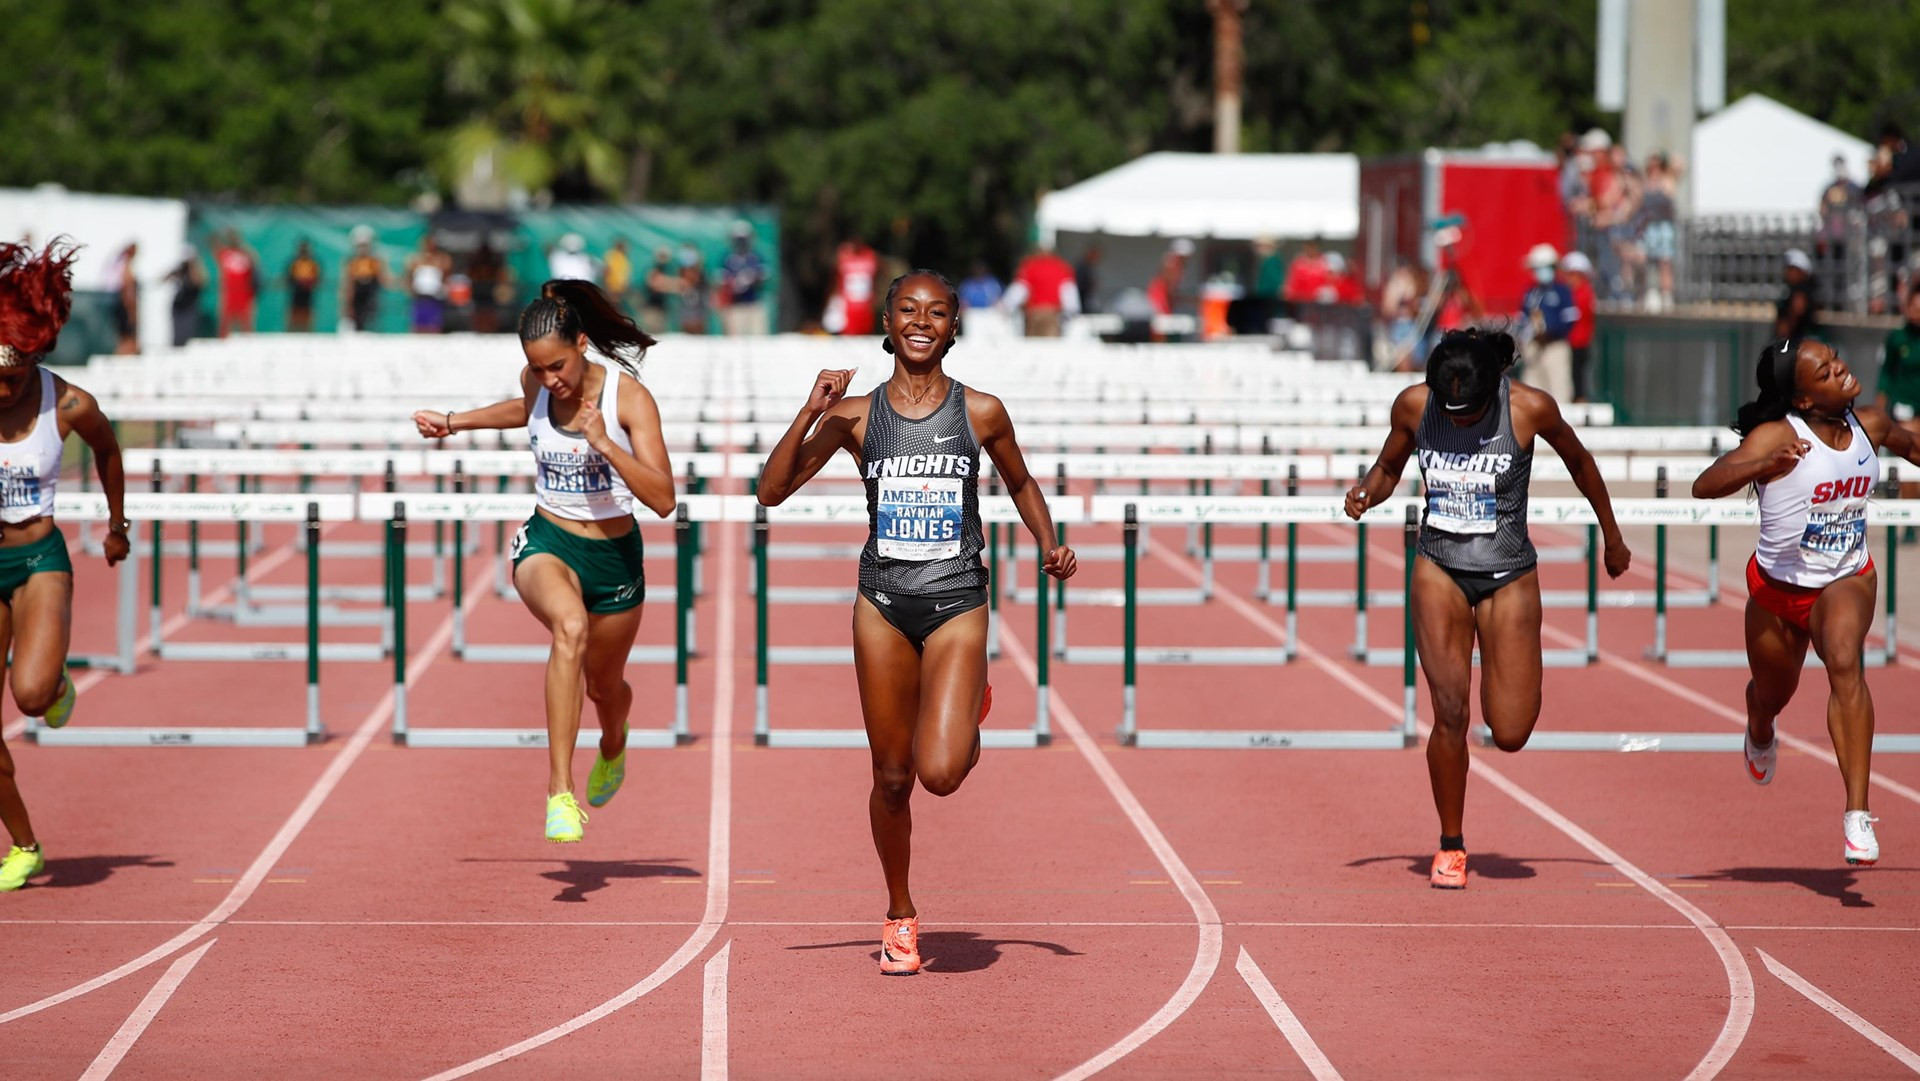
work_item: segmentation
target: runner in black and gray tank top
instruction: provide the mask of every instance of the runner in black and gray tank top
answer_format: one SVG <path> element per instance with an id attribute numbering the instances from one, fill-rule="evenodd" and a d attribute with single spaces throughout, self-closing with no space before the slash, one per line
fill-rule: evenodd
<path id="1" fill-rule="evenodd" d="M 985 544 L 978 506 L 980 448 L 968 416 L 965 387 L 954 380 L 939 408 L 924 418 L 904 418 L 889 405 L 885 384 L 872 391 L 861 456 L 871 532 L 859 559 L 859 585 L 864 591 L 917 596 L 979 590 L 987 585 L 987 572 L 980 558 Z"/>
<path id="2" fill-rule="evenodd" d="M 1533 450 L 1515 439 L 1510 406 L 1511 380 L 1502 376 L 1491 405 L 1477 423 L 1461 426 L 1449 418 L 1437 395 L 1430 395 L 1414 438 L 1426 488 L 1425 514 L 1418 542 L 1419 553 L 1456 575 L 1504 576 L 1533 567 L 1538 559 L 1527 527 L 1527 501 Z"/>
<path id="3" fill-rule="evenodd" d="M 1028 470 L 1003 403 L 990 394 L 965 388 L 946 374 L 942 363 L 960 333 L 960 306 L 955 287 L 939 273 L 920 269 L 893 280 L 880 311 L 892 372 L 871 394 L 846 398 L 853 369 L 820 371 L 803 408 L 767 457 L 756 492 L 760 504 L 779 506 L 842 450 L 859 464 L 868 502 L 871 529 L 859 563 L 859 592 L 852 611 L 854 671 L 872 764 L 869 822 L 889 896 L 880 954 L 882 974 L 903 975 L 919 972 L 918 915 L 908 888 L 912 843 L 911 794 L 916 784 L 937 796 L 953 794 L 980 759 L 980 728 L 993 699 L 987 680 L 988 576 L 980 560 L 983 544 L 977 488 L 982 456 L 987 456 L 1041 553 L 1043 573 L 1064 580 L 1077 569 L 1073 551 L 1060 543 L 1041 486 Z"/>
<path id="4" fill-rule="evenodd" d="M 1469 330 L 1447 333 L 1429 356 L 1425 383 L 1402 390 L 1392 406 L 1392 425 L 1378 459 L 1363 481 L 1346 494 L 1346 512 L 1357 519 L 1394 493 L 1408 459 L 1417 453 L 1428 489 L 1409 592 L 1413 635 L 1434 706 L 1434 726 L 1426 748 L 1429 776 L 1440 825 L 1440 846 L 1429 873 L 1431 886 L 1452 890 L 1467 886 L 1467 860 L 1463 830 L 1468 753 L 1466 741 L 1476 647 L 1484 671 L 1480 697 L 1484 720 L 1500 750 L 1516 751 L 1526 744 L 1539 717 L 1542 690 L 1541 605 L 1537 558 L 1527 530 L 1527 504 L 1534 438 L 1544 438 L 1558 453 L 1592 506 L 1604 539 L 1606 571 L 1617 579 L 1630 562 L 1599 470 L 1550 395 L 1506 377 L 1517 351 L 1510 335 Z"/>

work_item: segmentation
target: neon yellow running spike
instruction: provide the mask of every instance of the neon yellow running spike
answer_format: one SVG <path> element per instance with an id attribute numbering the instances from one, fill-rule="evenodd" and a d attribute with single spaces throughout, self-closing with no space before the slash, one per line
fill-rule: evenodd
<path id="1" fill-rule="evenodd" d="M 591 807 L 601 807 L 610 801 L 622 785 L 625 773 L 626 748 L 623 743 L 622 750 L 610 761 L 605 759 L 597 752 L 590 774 L 587 789 L 588 802 Z"/>
<path id="2" fill-rule="evenodd" d="M 76 698 L 76 688 L 70 676 L 63 667 L 63 692 L 53 705 L 47 709 L 43 720 L 48 727 L 56 729 L 63 727 L 70 719 Z"/>
<path id="3" fill-rule="evenodd" d="M 582 841 L 584 833 L 584 825 L 587 819 L 586 813 L 581 809 L 572 793 L 565 792 L 549 797 L 547 802 L 546 839 L 552 842 L 568 843 Z"/>
<path id="4" fill-rule="evenodd" d="M 0 860 L 0 892 L 19 890 L 30 878 L 44 871 L 45 861 L 40 846 L 36 845 L 32 852 L 16 846 L 11 846 L 4 860 Z"/>

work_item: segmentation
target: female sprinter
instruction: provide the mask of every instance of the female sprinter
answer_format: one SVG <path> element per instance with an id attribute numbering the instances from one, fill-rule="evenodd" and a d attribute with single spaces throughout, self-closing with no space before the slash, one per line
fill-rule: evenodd
<path id="1" fill-rule="evenodd" d="M 1630 559 L 1599 470 L 1550 395 L 1505 376 L 1516 355 L 1513 339 L 1504 333 L 1467 330 L 1446 333 L 1429 357 L 1425 383 L 1403 390 L 1392 407 L 1392 428 L 1373 468 L 1346 496 L 1346 512 L 1354 518 L 1393 492 L 1409 455 L 1417 450 L 1427 489 L 1412 589 L 1414 637 L 1434 705 L 1435 721 L 1427 749 L 1428 769 L 1441 828 L 1440 850 L 1433 861 L 1429 881 L 1434 888 L 1463 889 L 1467 881 L 1463 831 L 1470 682 L 1476 636 L 1482 661 L 1481 711 L 1499 749 L 1513 753 L 1527 744 L 1542 706 L 1541 602 L 1534 548 L 1527 527 L 1527 499 L 1535 436 L 1544 438 L 1563 460 L 1596 514 L 1604 539 L 1604 564 L 1611 578 L 1625 573 Z"/>
<path id="2" fill-rule="evenodd" d="M 1866 506 L 1881 473 L 1876 447 L 1884 447 L 1911 462 L 1920 463 L 1920 451 L 1912 434 L 1879 409 L 1851 407 L 1862 386 L 1828 344 L 1794 337 L 1773 342 L 1763 353 L 1757 371 L 1759 398 L 1740 407 L 1734 427 L 1743 441 L 1697 477 L 1691 491 L 1696 498 L 1719 498 L 1753 484 L 1758 490 L 1760 526 L 1757 550 L 1748 565 L 1745 635 L 1751 678 L 1746 688 L 1747 731 L 1744 746 L 1747 773 L 1756 784 L 1769 784 L 1777 766 L 1775 719 L 1796 691 L 1809 643 L 1826 667 L 1829 684 L 1827 725 L 1846 790 L 1843 855 L 1848 864 L 1875 864 L 1880 854 L 1868 805 L 1874 709 L 1863 671 L 1863 647 L 1876 602 L 1877 575 L 1866 545 Z"/>
<path id="3" fill-rule="evenodd" d="M 912 819 L 908 801 L 916 779 L 937 797 L 953 794 L 979 759 L 979 722 L 991 699 L 986 682 L 987 582 L 977 496 L 981 450 L 987 452 L 1044 557 L 1045 572 L 1063 580 L 1076 571 L 1075 553 L 1059 543 L 1045 498 L 1028 470 L 1001 400 L 963 386 L 943 372 L 942 361 L 960 330 L 956 290 L 940 273 L 917 269 L 893 281 L 885 296 L 883 348 L 895 357 L 892 377 L 868 396 L 846 399 L 853 370 L 821 371 L 805 406 L 768 457 L 757 491 L 760 502 L 775 507 L 812 478 L 839 449 L 849 452 L 865 480 L 871 534 L 861 555 L 852 624 L 856 675 L 872 761 L 870 824 L 890 898 L 880 954 L 882 974 L 905 975 L 920 971 L 917 912 L 908 887 Z"/>
<path id="4" fill-rule="evenodd" d="M 536 464 L 536 510 L 511 541 L 515 587 L 528 608 L 553 635 L 544 686 L 550 764 L 545 837 L 554 842 L 580 842 L 587 816 L 575 799 L 572 762 L 584 694 L 595 706 L 602 735 L 586 793 L 595 808 L 611 800 L 624 779 L 626 733 L 633 692 L 622 674 L 640 623 L 645 590 L 641 538 L 631 509 L 636 499 L 662 518 L 671 513 L 678 502 L 655 401 L 637 379 L 637 364 L 655 341 L 621 313 L 597 287 L 585 281 L 552 280 L 520 316 L 518 330 L 527 364 L 521 375 L 523 396 L 466 412 L 420 411 L 413 416 L 421 435 L 437 439 L 464 430 L 528 428 Z M 587 356 L 589 347 L 614 364 Z"/>
<path id="5" fill-rule="evenodd" d="M 64 669 L 70 635 L 73 580 L 66 539 L 52 517 L 65 437 L 76 431 L 95 453 L 110 518 L 103 551 L 110 566 L 127 557 L 129 550 L 121 454 L 113 429 L 92 396 L 39 365 L 55 344 L 70 311 L 72 248 L 57 241 L 39 253 L 20 245 L 0 244 L 0 659 L 11 646 L 13 694 L 20 711 L 58 729 L 70 719 L 77 692 Z M 0 817 L 12 840 L 0 870 L 0 891 L 15 891 L 44 869 L 44 857 L 16 782 L 13 760 L 0 742 Z"/>

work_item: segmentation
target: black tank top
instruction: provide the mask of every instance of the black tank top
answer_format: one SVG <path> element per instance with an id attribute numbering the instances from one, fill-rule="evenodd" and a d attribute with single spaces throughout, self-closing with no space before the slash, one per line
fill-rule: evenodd
<path id="1" fill-rule="evenodd" d="M 916 595 L 985 588 L 988 574 L 980 559 L 984 544 L 978 504 L 980 449 L 967 413 L 965 389 L 956 379 L 939 407 L 924 419 L 901 417 L 889 404 L 885 383 L 873 390 L 861 454 L 871 534 L 860 556 L 859 585 L 867 589 Z"/>
<path id="2" fill-rule="evenodd" d="M 1419 553 L 1448 569 L 1471 574 L 1499 574 L 1531 567 L 1538 561 L 1527 524 L 1527 500 L 1533 454 L 1530 446 L 1522 447 L 1513 433 L 1510 405 L 1510 380 L 1503 376 L 1494 400 L 1477 424 L 1456 426 L 1441 407 L 1437 396 L 1431 395 L 1416 432 L 1415 443 L 1426 487 L 1426 512 L 1418 540 Z"/>

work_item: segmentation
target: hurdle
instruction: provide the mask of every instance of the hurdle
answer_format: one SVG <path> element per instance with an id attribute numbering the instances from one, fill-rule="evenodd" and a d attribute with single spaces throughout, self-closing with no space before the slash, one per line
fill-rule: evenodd
<path id="1" fill-rule="evenodd" d="M 1097 521 L 1121 520 L 1126 553 L 1124 590 L 1128 596 L 1123 622 L 1123 643 L 1117 650 L 1123 681 L 1122 716 L 1116 734 L 1121 744 L 1138 747 L 1200 749 L 1403 749 L 1417 742 L 1417 700 L 1414 678 L 1417 656 L 1412 629 L 1411 604 L 1403 608 L 1403 715 L 1386 730 L 1177 730 L 1141 728 L 1137 709 L 1137 667 L 1141 664 L 1285 664 L 1293 655 L 1292 649 L 1223 647 L 1201 648 L 1160 647 L 1143 650 L 1138 646 L 1136 589 L 1138 560 L 1135 541 L 1142 520 L 1181 522 L 1230 520 L 1242 524 L 1265 522 L 1331 522 L 1344 520 L 1343 499 L 1322 497 L 1265 498 L 1257 497 L 1224 497 L 1212 500 L 1152 499 L 1113 496 L 1094 498 L 1090 517 Z M 1408 500 L 1390 499 L 1367 509 L 1362 518 L 1377 522 L 1402 521 L 1406 554 L 1405 587 L 1410 593 L 1414 553 L 1419 527 L 1419 505 Z"/>
<path id="2" fill-rule="evenodd" d="M 387 523 L 389 579 L 396 593 L 404 589 L 406 532 L 409 521 L 452 521 L 458 539 L 466 521 L 517 521 L 532 513 L 533 497 L 529 494 L 491 494 L 385 493 L 360 499 L 360 519 Z M 688 684 L 689 634 L 692 602 L 691 529 L 694 520 L 718 520 L 722 496 L 684 496 L 674 515 L 676 546 L 675 643 L 667 658 L 675 665 L 675 712 L 670 725 L 659 728 L 629 728 L 628 747 L 670 748 L 690 740 Z M 464 748 L 546 747 L 549 741 L 545 729 L 415 726 L 410 723 L 406 703 L 404 604 L 396 608 L 394 635 L 395 706 L 392 734 L 395 743 L 411 747 Z M 457 604 L 464 594 L 464 563 L 455 561 L 453 595 Z M 545 661 L 548 647 L 528 646 L 524 657 Z M 649 664 L 661 650 L 636 648 L 628 658 L 640 653 Z M 463 634 L 464 611 L 455 607 L 455 634 Z"/>
<path id="3" fill-rule="evenodd" d="M 304 523 L 308 544 L 307 562 L 308 616 L 303 643 L 163 643 L 156 634 L 153 644 L 159 656 L 170 659 L 304 661 L 306 672 L 306 714 L 303 726 L 251 727 L 159 727 L 153 726 L 48 728 L 37 719 L 29 719 L 28 737 L 43 745 L 88 746 L 303 746 L 325 738 L 319 687 L 319 662 L 323 659 L 378 659 L 380 655 L 343 651 L 342 644 L 321 644 L 318 595 L 321 521 L 351 520 L 354 498 L 346 495 L 248 495 L 206 496 L 187 493 L 128 494 L 125 513 L 153 522 L 156 537 L 162 521 L 238 520 Z M 105 497 L 86 494 L 86 507 L 67 506 L 60 514 L 105 518 Z M 137 578 L 122 576 L 123 598 L 137 593 Z"/>
<path id="4" fill-rule="evenodd" d="M 1892 501 L 1874 504 L 1870 509 L 1869 521 L 1886 521 L 1884 575 L 1886 583 L 1886 633 L 1882 650 L 1868 650 L 1862 657 L 1867 667 L 1884 667 L 1897 659 L 1898 525 L 1909 509 L 1898 504 L 1900 471 L 1897 465 L 1889 465 L 1882 489 L 1882 499 Z M 1646 650 L 1646 657 L 1676 668 L 1746 668 L 1748 663 L 1745 649 L 1671 649 L 1668 641 L 1667 608 L 1673 603 L 1665 587 L 1667 572 L 1666 524 L 1656 526 L 1656 593 L 1655 642 Z M 1708 586 L 1717 595 L 1717 544 L 1709 544 L 1710 569 L 1715 573 Z M 1755 506 L 1742 505 L 1737 521 L 1758 523 L 1758 514 Z M 1806 667 L 1819 667 L 1821 662 L 1811 648 L 1805 658 Z M 1717 535 L 1719 519 L 1709 519 L 1710 538 Z M 1660 482 L 1663 494 L 1667 487 L 1664 467 Z"/>
<path id="5" fill-rule="evenodd" d="M 119 564 L 116 579 L 115 626 L 114 652 L 104 654 L 69 653 L 66 663 L 69 668 L 109 671 L 125 675 L 133 674 L 137 669 L 136 650 L 140 549 L 140 525 L 136 520 L 128 534 L 128 556 Z M 88 551 L 84 523 L 107 520 L 109 514 L 104 493 L 78 492 L 56 492 L 55 519 L 81 523 L 81 551 Z"/>
<path id="6" fill-rule="evenodd" d="M 1631 752 L 1738 752 L 1743 746 L 1743 732 L 1667 732 L 1629 730 L 1604 732 L 1535 731 L 1528 747 L 1550 750 Z M 1758 523 L 1758 510 L 1752 505 L 1706 500 L 1624 500 L 1615 503 L 1616 515 L 1624 524 L 1659 523 L 1696 526 Z M 1895 574 L 1898 527 L 1920 524 L 1920 505 L 1909 503 L 1877 503 L 1868 507 L 1868 525 L 1886 527 L 1889 545 L 1887 555 L 1889 598 L 1898 590 Z M 1873 748 L 1876 753 L 1920 753 L 1920 735 L 1879 733 L 1874 737 Z M 1885 650 L 1867 655 L 1868 664 L 1889 664 L 1897 657 L 1897 645 L 1893 633 L 1898 616 L 1889 599 L 1887 644 Z M 1746 664 L 1744 651 L 1693 651 L 1712 659 L 1736 659 L 1741 667 Z M 1483 723 L 1475 728 L 1476 739 L 1483 745 L 1491 745 L 1493 735 Z M 1808 666 L 1819 664 L 1810 648 Z"/>
<path id="7" fill-rule="evenodd" d="M 864 729 L 781 729 L 772 724 L 769 673 L 773 665 L 851 665 L 853 658 L 851 646 L 774 646 L 770 645 L 768 570 L 771 527 L 776 524 L 829 524 L 866 521 L 865 496 L 827 496 L 794 498 L 770 509 L 750 496 L 728 497 L 723 511 L 729 520 L 752 523 L 755 595 L 755 744 L 772 748 L 866 748 Z M 1050 742 L 1048 619 L 1048 591 L 1042 587 L 1037 600 L 1036 659 L 1038 689 L 1034 722 L 1026 728 L 983 728 L 980 733 L 983 748 L 1033 748 Z M 1021 519 L 1010 497 L 989 495 L 977 501 L 983 523 L 1016 523 Z M 1057 525 L 1085 521 L 1084 505 L 1077 498 L 1055 499 L 1048 504 Z M 1044 582 L 1041 559 L 1033 564 Z M 996 584 L 989 580 L 989 605 Z"/>

